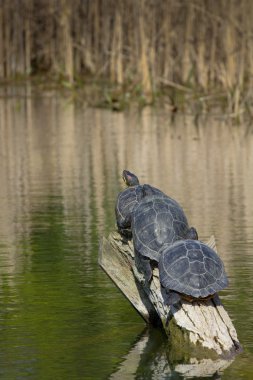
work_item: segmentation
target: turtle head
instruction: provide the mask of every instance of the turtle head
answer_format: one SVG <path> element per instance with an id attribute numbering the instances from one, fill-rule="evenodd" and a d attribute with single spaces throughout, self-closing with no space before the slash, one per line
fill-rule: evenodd
<path id="1" fill-rule="evenodd" d="M 186 237 L 186 239 L 197 240 L 198 240 L 198 235 L 197 231 L 194 227 L 190 227 L 187 232 Z"/>
<path id="2" fill-rule="evenodd" d="M 134 186 L 139 185 L 139 181 L 137 176 L 127 170 L 123 170 L 122 177 L 127 186 Z"/>

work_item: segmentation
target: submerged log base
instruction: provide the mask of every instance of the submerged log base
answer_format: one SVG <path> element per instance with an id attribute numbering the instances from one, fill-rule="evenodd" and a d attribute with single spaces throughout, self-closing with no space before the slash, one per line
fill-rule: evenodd
<path id="1" fill-rule="evenodd" d="M 118 232 L 111 232 L 108 239 L 103 238 L 100 246 L 99 261 L 100 265 L 132 304 L 146 322 L 157 324 L 160 320 L 167 335 L 171 346 L 177 349 L 170 352 L 175 356 L 179 355 L 178 359 L 191 354 L 198 357 L 223 356 L 230 357 L 241 351 L 241 347 L 237 337 L 236 331 L 227 313 L 222 305 L 218 295 L 208 301 L 188 302 L 183 300 L 179 303 L 170 307 L 164 304 L 160 288 L 158 268 L 153 269 L 153 277 L 149 286 L 139 283 L 134 274 L 136 270 L 132 270 L 135 266 L 133 245 L 131 240 L 124 240 Z M 215 241 L 213 236 L 207 244 L 215 250 Z M 173 356 L 173 360 L 177 359 Z"/>

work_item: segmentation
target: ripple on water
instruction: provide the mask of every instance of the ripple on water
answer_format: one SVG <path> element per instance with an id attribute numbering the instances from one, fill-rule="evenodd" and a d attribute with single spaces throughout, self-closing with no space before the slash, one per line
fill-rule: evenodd
<path id="1" fill-rule="evenodd" d="M 161 110 L 138 113 L 129 112 L 118 114 L 107 111 L 79 108 L 59 98 L 23 99 L 18 110 L 12 99 L 0 100 L 0 111 L 3 119 L 0 125 L 0 150 L 1 154 L 0 181 L 0 375 L 7 379 L 31 377 L 39 378 L 82 379 L 124 378 L 124 374 L 134 378 L 188 378 L 186 364 L 176 371 L 167 349 L 167 341 L 154 328 L 147 334 L 142 332 L 145 324 L 99 267 L 97 262 L 99 239 L 115 227 L 114 202 L 117 194 L 123 187 L 120 176 L 123 169 L 128 169 L 137 173 L 142 183 L 149 183 L 163 190 L 182 204 L 191 224 L 196 227 L 202 240 L 206 241 L 213 233 L 217 241 L 218 252 L 224 262 L 231 285 L 221 293 L 222 300 L 232 318 L 245 351 L 223 372 L 222 379 L 252 379 L 253 331 L 252 275 L 253 271 L 253 206 L 252 199 L 253 135 L 245 135 L 245 127 L 233 128 L 214 118 L 200 120 L 197 126 L 192 116 L 178 115 L 173 124 L 168 114 Z"/>

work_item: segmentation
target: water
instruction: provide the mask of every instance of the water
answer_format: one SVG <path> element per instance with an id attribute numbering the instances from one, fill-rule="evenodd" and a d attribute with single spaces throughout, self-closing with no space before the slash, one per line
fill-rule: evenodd
<path id="1" fill-rule="evenodd" d="M 193 373 L 187 363 L 172 363 L 164 335 L 157 329 L 146 329 L 145 324 L 97 264 L 99 238 L 114 228 L 114 204 L 117 193 L 122 189 L 121 170 L 126 168 L 137 173 L 141 181 L 154 185 L 178 200 L 184 208 L 191 224 L 197 227 L 201 240 L 207 240 L 211 234 L 215 235 L 219 252 L 224 262 L 230 281 L 230 287 L 221 293 L 221 298 L 236 328 L 245 351 L 229 363 L 220 363 L 222 379 L 253 379 L 253 373 L 253 238 L 253 130 L 247 126 L 229 126 L 226 120 L 214 116 L 204 117 L 198 120 L 189 115 L 177 115 L 174 121 L 166 110 L 145 109 L 141 114 L 136 110 L 124 113 L 113 113 L 107 110 L 89 109 L 76 105 L 54 94 L 33 92 L 29 89 L 10 88 L 1 91 L 0 104 L 0 317 L 0 379 L 185 379 L 189 376 L 219 378 L 213 371 L 214 365 L 207 362 L 202 367 L 195 365 Z"/>

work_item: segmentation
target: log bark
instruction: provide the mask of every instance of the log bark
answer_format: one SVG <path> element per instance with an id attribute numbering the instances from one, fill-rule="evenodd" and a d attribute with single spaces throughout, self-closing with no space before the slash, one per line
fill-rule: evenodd
<path id="1" fill-rule="evenodd" d="M 149 286 L 140 283 L 135 276 L 135 271 L 134 252 L 133 245 L 131 240 L 124 240 L 118 232 L 111 232 L 108 238 L 103 238 L 100 245 L 99 264 L 117 286 L 127 298 L 147 323 L 156 324 L 161 323 L 168 337 L 173 352 L 181 358 L 190 353 L 197 357 L 216 357 L 221 356 L 230 357 L 241 351 L 241 346 L 238 339 L 236 331 L 229 316 L 225 310 L 220 300 L 218 295 L 207 301 L 197 301 L 191 303 L 183 300 L 179 303 L 170 307 L 164 304 L 162 295 L 161 294 L 158 268 L 153 269 L 153 277 Z M 208 245 L 215 249 L 215 241 L 212 237 L 208 243 Z"/>

